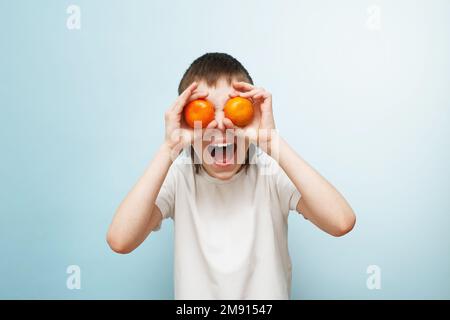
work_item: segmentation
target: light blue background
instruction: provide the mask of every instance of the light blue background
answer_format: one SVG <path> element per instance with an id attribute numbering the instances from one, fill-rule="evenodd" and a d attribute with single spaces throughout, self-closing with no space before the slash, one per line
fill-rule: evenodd
<path id="1" fill-rule="evenodd" d="M 342 238 L 328 236 L 297 215 L 291 214 L 289 220 L 289 240 L 293 267 L 292 298 L 297 299 L 326 298 L 361 299 L 450 298 L 450 168 L 449 124 L 450 119 L 450 1 L 445 1 L 206 1 L 26 1 L 0 0 L 0 7 L 0 140 L 0 298 L 36 298 L 87 299 L 108 298 L 173 299 L 173 223 L 168 221 L 132 254 L 123 256 L 111 252 L 105 241 L 105 234 L 116 207 L 143 171 L 163 138 L 163 112 L 174 100 L 179 79 L 192 60 L 205 52 L 218 51 L 231 53 L 245 65 L 256 82 L 273 93 L 276 122 L 280 131 L 296 150 L 342 191 L 357 213 L 357 225 L 352 233 Z M 81 30 L 66 29 L 66 8 L 70 3 L 81 7 Z M 81 290 L 68 290 L 66 268 L 72 264 L 81 266 Z M 381 267 L 381 290 L 368 290 L 366 268 L 373 264 Z M 369 5 L 379 5 L 381 9 L 381 30 L 375 31 L 366 27 Z"/>

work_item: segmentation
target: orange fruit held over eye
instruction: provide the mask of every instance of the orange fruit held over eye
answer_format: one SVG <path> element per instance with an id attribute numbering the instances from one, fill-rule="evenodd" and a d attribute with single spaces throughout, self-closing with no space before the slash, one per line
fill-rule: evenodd
<path id="1" fill-rule="evenodd" d="M 215 109 L 213 105 L 210 101 L 203 99 L 198 99 L 192 101 L 184 107 L 184 117 L 186 122 L 190 127 L 194 128 L 195 121 L 201 121 L 201 127 L 204 128 L 215 118 Z"/>
<path id="2" fill-rule="evenodd" d="M 224 113 L 225 117 L 229 119 L 236 125 L 240 127 L 243 127 L 247 125 L 252 121 L 254 112 L 252 104 L 250 100 L 242 97 L 235 97 L 228 100 L 224 107 Z"/>

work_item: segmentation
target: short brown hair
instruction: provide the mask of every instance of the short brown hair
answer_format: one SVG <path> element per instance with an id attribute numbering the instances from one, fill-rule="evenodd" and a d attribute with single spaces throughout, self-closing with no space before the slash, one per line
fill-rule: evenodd
<path id="1" fill-rule="evenodd" d="M 185 72 L 178 86 L 178 94 L 181 94 L 193 81 L 205 81 L 208 86 L 214 86 L 220 78 L 225 78 L 230 84 L 232 80 L 243 81 L 252 84 L 254 83 L 249 73 L 239 61 L 230 55 L 225 53 L 207 53 L 194 60 L 187 70 Z M 245 168 L 247 171 L 250 159 L 249 151 L 248 150 L 244 163 L 240 169 Z M 196 173 L 199 172 L 201 165 L 196 163 L 194 163 Z M 191 145 L 191 158 L 194 160 L 195 153 Z"/>
<path id="2" fill-rule="evenodd" d="M 236 59 L 230 55 L 225 53 L 206 53 L 195 60 L 185 72 L 179 84 L 178 90 L 178 94 L 181 94 L 193 81 L 205 81 L 208 86 L 214 86 L 219 79 L 224 77 L 231 83 L 232 79 L 243 81 L 253 84 L 253 81 L 250 75 L 243 65 Z"/>

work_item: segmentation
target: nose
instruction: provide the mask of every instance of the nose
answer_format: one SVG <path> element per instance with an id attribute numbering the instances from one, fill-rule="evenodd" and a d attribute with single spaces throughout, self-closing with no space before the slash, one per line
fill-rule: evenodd
<path id="1" fill-rule="evenodd" d="M 223 110 L 219 110 L 221 109 L 217 110 L 216 109 L 215 115 L 215 119 L 217 123 L 217 129 L 223 131 L 226 129 L 224 123 L 223 125 L 224 114 Z"/>

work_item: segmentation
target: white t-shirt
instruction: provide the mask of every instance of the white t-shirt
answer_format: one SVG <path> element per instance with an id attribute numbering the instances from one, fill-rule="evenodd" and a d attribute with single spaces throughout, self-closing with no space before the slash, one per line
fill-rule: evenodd
<path id="1" fill-rule="evenodd" d="M 287 234 L 288 230 L 287 225 L 289 210 L 295 210 L 301 195 L 276 161 L 257 148 L 255 164 L 250 164 L 247 171 L 241 170 L 229 180 L 224 181 L 211 177 L 203 168 L 196 174 L 193 165 L 186 160 L 186 156 L 178 158 L 171 166 L 156 201 L 164 219 L 171 217 L 174 222 L 174 275 L 175 299 L 289 299 L 291 292 L 291 262 L 288 250 Z M 160 230 L 160 225 L 153 230 Z"/>

